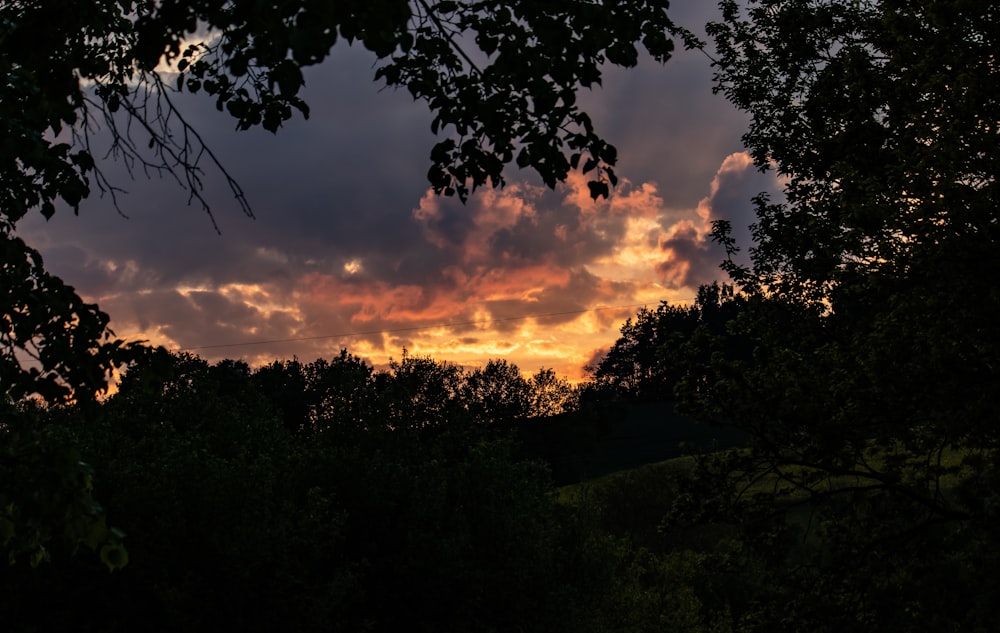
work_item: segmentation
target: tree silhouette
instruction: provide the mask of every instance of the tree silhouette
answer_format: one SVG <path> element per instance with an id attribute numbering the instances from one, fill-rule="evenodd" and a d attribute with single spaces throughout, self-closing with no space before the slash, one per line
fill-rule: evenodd
<path id="1" fill-rule="evenodd" d="M 473 416 L 480 421 L 494 423 L 502 423 L 525 419 L 529 416 L 531 404 L 531 388 L 529 383 L 521 374 L 517 366 L 502 360 L 492 359 L 482 368 L 478 368 L 465 375 L 462 393 L 462 397 Z"/>
<path id="2" fill-rule="evenodd" d="M 986 627 L 996 616 L 981 588 L 996 583 L 993 572 L 973 560 L 993 560 L 996 520 L 988 500 L 996 496 L 997 406 L 999 348 L 987 333 L 1000 309 L 1000 295 L 983 285 L 995 267 L 998 238 L 996 164 L 1000 103 L 989 92 L 996 86 L 997 8 L 989 3 L 924 1 L 913 2 L 750 2 L 744 12 L 735 1 L 724 1 L 722 21 L 708 27 L 717 45 L 717 88 L 752 117 L 745 141 L 760 168 L 773 168 L 784 178 L 784 200 L 757 197 L 750 267 L 737 266 L 728 223 L 716 223 L 715 237 L 731 254 L 724 266 L 746 296 L 745 308 L 725 331 L 692 339 L 689 353 L 707 360 L 707 382 L 685 384 L 684 402 L 705 419 L 738 425 L 751 433 L 750 450 L 706 456 L 687 493 L 706 518 L 738 525 L 746 568 L 769 579 L 749 610 L 764 631 L 794 620 L 797 628 L 889 630 Z"/>

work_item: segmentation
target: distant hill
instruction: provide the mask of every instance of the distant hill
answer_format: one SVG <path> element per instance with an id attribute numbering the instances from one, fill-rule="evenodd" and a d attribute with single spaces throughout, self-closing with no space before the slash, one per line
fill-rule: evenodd
<path id="1" fill-rule="evenodd" d="M 671 402 L 620 402 L 601 411 L 584 411 L 537 420 L 524 421 L 511 425 L 520 444 L 520 457 L 539 458 L 550 464 L 556 485 L 566 485 L 612 472 L 636 467 L 680 456 L 693 449 L 707 449 L 740 446 L 746 437 L 735 430 L 708 426 L 678 413 Z"/>

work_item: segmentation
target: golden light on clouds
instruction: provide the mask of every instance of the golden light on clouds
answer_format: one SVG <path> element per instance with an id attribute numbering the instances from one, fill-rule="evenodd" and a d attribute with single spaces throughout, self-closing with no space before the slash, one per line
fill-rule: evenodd
<path id="1" fill-rule="evenodd" d="M 381 91 L 371 80 L 370 54 L 357 47 L 337 47 L 334 62 L 307 69 L 303 97 L 314 107 L 308 123 L 294 116 L 278 134 L 231 134 L 233 120 L 210 102 L 178 94 L 173 97 L 254 202 L 255 222 L 235 213 L 227 186 L 206 179 L 206 191 L 224 232 L 217 236 L 201 214 L 184 209 L 185 197 L 156 180 L 115 181 L 129 184 L 128 223 L 98 199 L 80 218 L 62 211 L 51 221 L 25 219 L 18 230 L 44 253 L 46 266 L 111 316 L 111 327 L 118 336 L 194 352 L 211 362 L 234 357 L 256 365 L 296 357 L 304 361 L 337 355 L 342 347 L 380 367 L 407 351 L 473 367 L 502 356 L 528 373 L 548 366 L 572 380 L 584 379 L 583 366 L 612 345 L 623 322 L 643 306 L 693 301 L 698 285 L 720 278 L 721 251 L 708 239 L 712 219 L 752 217 L 727 215 L 761 190 L 740 175 L 754 171 L 749 155 L 735 152 L 747 120 L 710 91 L 710 72 L 701 56 L 677 54 L 672 78 L 641 67 L 607 80 L 602 90 L 581 94 L 599 127 L 620 147 L 622 179 L 609 199 L 592 200 L 586 182 L 595 175 L 574 173 L 553 191 L 512 168 L 504 189 L 479 189 L 464 205 L 427 191 L 428 128 L 432 115 L 403 92 Z M 198 33 L 186 43 L 213 45 L 212 34 Z"/>
<path id="2" fill-rule="evenodd" d="M 193 283 L 101 298 L 101 305 L 114 315 L 117 334 L 192 351 L 209 360 L 239 357 L 254 365 L 295 357 L 305 361 L 335 355 L 344 347 L 380 368 L 406 351 L 473 368 L 492 358 L 505 358 L 527 373 L 550 367 L 574 382 L 587 378 L 583 367 L 613 344 L 625 319 L 634 316 L 641 306 L 692 302 L 698 283 L 711 282 L 719 256 L 709 249 L 708 237 L 716 198 L 729 176 L 752 168 L 747 154 L 728 155 L 707 187 L 709 193 L 689 209 L 667 208 L 656 183 L 622 183 L 610 200 L 591 201 L 584 176 L 574 174 L 554 192 L 522 183 L 481 193 L 464 206 L 426 193 L 411 213 L 417 241 L 440 257 L 432 264 L 411 263 L 400 272 L 398 262 L 379 262 L 377 253 L 359 253 L 325 261 L 312 256 L 300 260 L 277 247 L 256 247 L 252 260 L 281 275 L 267 282 Z M 132 261 L 106 262 L 102 269 L 119 278 L 143 280 L 143 270 Z"/>
<path id="3" fill-rule="evenodd" d="M 343 266 L 343 270 L 346 275 L 351 276 L 357 274 L 362 271 L 362 264 L 360 259 L 355 258 L 346 262 Z"/>

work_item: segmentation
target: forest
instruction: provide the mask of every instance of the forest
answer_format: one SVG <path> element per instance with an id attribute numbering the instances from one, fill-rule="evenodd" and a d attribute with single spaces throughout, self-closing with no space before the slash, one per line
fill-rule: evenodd
<path id="1" fill-rule="evenodd" d="M 1000 522 L 1000 436 L 996 283 L 1000 154 L 1000 8 L 973 0 L 722 0 L 705 42 L 667 17 L 667 2 L 473 2 L 259 3 L 87 0 L 64 12 L 52 3 L 9 2 L 0 9 L 0 390 L 0 553 L 0 604 L 6 630 L 691 631 L 988 631 L 996 628 Z M 339 38 L 362 43 L 380 60 L 375 79 L 407 90 L 434 113 L 433 131 L 449 135 L 431 151 L 430 185 L 437 193 L 465 198 L 479 187 L 501 186 L 508 165 L 534 171 L 551 188 L 576 170 L 592 174 L 592 198 L 613 196 L 617 150 L 600 136 L 573 96 L 600 79 L 604 65 L 634 66 L 639 47 L 665 63 L 677 43 L 712 57 L 716 91 L 749 116 L 744 142 L 758 167 L 781 175 L 784 196 L 753 198 L 752 244 L 739 243 L 731 222 L 716 220 L 712 237 L 726 251 L 719 282 L 701 287 L 690 306 L 663 304 L 636 312 L 583 384 L 572 385 L 547 369 L 528 374 L 501 358 L 474 370 L 406 352 L 382 369 L 345 350 L 333 358 L 251 365 L 233 360 L 217 362 L 115 338 L 107 315 L 46 269 L 40 253 L 14 233 L 25 214 L 66 212 L 96 191 L 115 195 L 88 143 L 86 126 L 94 112 L 121 113 L 148 133 L 154 166 L 173 172 L 196 201 L 207 153 L 184 121 L 137 106 L 162 87 L 154 70 L 161 56 L 184 61 L 177 89 L 206 95 L 243 128 L 275 130 L 308 105 L 298 97 L 302 67 L 321 62 Z M 653 458 L 626 450 L 616 462 L 605 454 L 614 436 L 640 418 L 646 428 L 682 439 Z M 183 36 L 206 26 L 223 34 L 208 51 L 184 49 Z M 140 152 L 123 131 L 121 152 Z M 540 63 L 517 64 L 529 47 Z"/>

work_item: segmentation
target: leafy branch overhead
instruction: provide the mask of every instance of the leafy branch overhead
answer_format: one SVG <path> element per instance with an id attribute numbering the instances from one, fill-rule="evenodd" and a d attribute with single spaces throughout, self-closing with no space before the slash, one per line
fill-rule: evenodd
<path id="1" fill-rule="evenodd" d="M 641 44 L 657 61 L 666 62 L 673 49 L 672 34 L 695 46 L 695 39 L 668 19 L 665 2 L 439 2 L 386 0 L 343 6 L 317 2 L 295 2 L 273 7 L 243 2 L 218 13 L 206 12 L 198 17 L 219 31 L 219 39 L 199 50 L 180 50 L 179 43 L 188 33 L 178 33 L 167 59 L 178 56 L 179 84 L 191 91 L 205 90 L 216 97 L 218 107 L 228 109 L 243 130 L 259 124 L 273 132 L 297 109 L 308 117 L 308 108 L 298 95 L 303 84 L 302 67 L 322 61 L 338 39 L 361 42 L 380 59 L 375 76 L 389 86 L 404 88 L 433 111 L 432 131 L 451 134 L 433 148 L 428 176 L 435 192 L 466 197 L 470 191 L 485 184 L 503 185 L 503 167 L 512 163 L 534 169 L 550 187 L 565 179 L 570 169 L 597 170 L 591 193 L 605 196 L 615 181 L 616 149 L 596 134 L 589 116 L 576 105 L 576 92 L 600 83 L 603 65 L 635 66 Z M 143 27 L 154 33 L 162 31 L 163 19 L 153 14 Z"/>
<path id="2" fill-rule="evenodd" d="M 432 130 L 445 136 L 432 150 L 429 177 L 435 192 L 465 198 L 480 185 L 502 186 L 506 165 L 533 168 L 550 187 L 565 179 L 572 168 L 592 174 L 591 196 L 607 196 L 615 182 L 616 149 L 597 133 L 588 115 L 576 105 L 576 91 L 599 84 L 605 64 L 635 65 L 642 46 L 661 63 L 671 56 L 674 35 L 691 47 L 698 43 L 666 16 L 666 1 L 595 2 L 459 2 L 419 0 L 240 2 L 221 0 L 82 0 L 69 11 L 59 3 L 20 1 L 0 3 L 0 162 L 0 237 L 11 256 L 3 261 L 8 274 L 33 261 L 29 283 L 11 285 L 10 307 L 33 300 L 28 291 L 50 278 L 25 244 L 10 240 L 15 225 L 33 209 L 50 219 L 60 203 L 75 209 L 96 190 L 117 208 L 120 189 L 102 169 L 103 158 L 116 159 L 131 174 L 172 178 L 212 217 L 202 189 L 208 169 L 222 175 L 245 214 L 253 215 L 243 191 L 173 102 L 178 92 L 201 93 L 234 118 L 239 131 L 259 127 L 275 132 L 298 111 L 307 117 L 310 109 L 301 96 L 304 67 L 324 61 L 338 41 L 361 43 L 377 57 L 375 78 L 388 86 L 404 88 L 433 111 Z M 92 389 L 94 381 L 66 380 L 70 372 L 103 376 L 118 352 L 105 347 L 107 317 L 67 288 L 61 291 L 70 303 L 48 306 L 81 327 L 78 348 L 110 355 L 84 371 L 53 357 L 60 336 L 40 338 L 42 309 L 3 313 L 14 325 L 3 349 L 5 365 L 20 385 L 40 381 L 21 365 L 26 345 L 42 346 L 32 352 L 47 383 Z"/>
<path id="3" fill-rule="evenodd" d="M 36 207 L 49 218 L 58 199 L 76 208 L 95 186 L 114 197 L 118 190 L 102 174 L 90 137 L 99 122 L 112 131 L 113 154 L 140 172 L 173 175 L 208 212 L 200 193 L 203 160 L 223 172 L 245 212 L 251 211 L 242 193 L 171 101 L 171 92 L 206 93 L 245 130 L 258 126 L 274 132 L 297 111 L 308 117 L 309 108 L 301 96 L 304 67 L 324 61 L 338 40 L 363 43 L 378 59 L 375 75 L 388 86 L 404 88 L 433 111 L 432 131 L 448 135 L 431 152 L 430 182 L 436 192 L 463 198 L 482 185 L 502 186 L 505 165 L 533 168 L 551 188 L 573 169 L 596 174 L 590 185 L 592 197 L 607 196 L 615 181 L 616 149 L 596 132 L 589 116 L 575 103 L 578 90 L 600 84 L 605 65 L 635 66 L 642 46 L 660 63 L 669 59 L 677 36 L 688 46 L 699 45 L 693 36 L 669 20 L 666 1 L 598 2 L 479 2 L 378 0 L 369 2 L 234 2 L 215 0 L 138 2 L 122 0 L 86 0 L 68 11 L 54 3 L 10 2 L 0 7 L 0 69 L 7 78 L 0 101 L 0 133 L 6 140 L 0 162 L 5 186 L 0 198 L 0 215 L 8 227 Z M 163 83 L 164 61 L 178 77 L 169 88 Z"/>
<path id="4" fill-rule="evenodd" d="M 4 308 L 0 315 L 0 403 L 8 398 L 14 403 L 34 393 L 49 402 L 88 401 L 106 389 L 108 377 L 120 364 L 136 358 L 143 352 L 139 345 L 116 340 L 108 327 L 109 317 L 95 305 L 84 302 L 69 285 L 44 270 L 41 255 L 17 237 L 8 237 L 0 233 L 0 303 Z"/>

